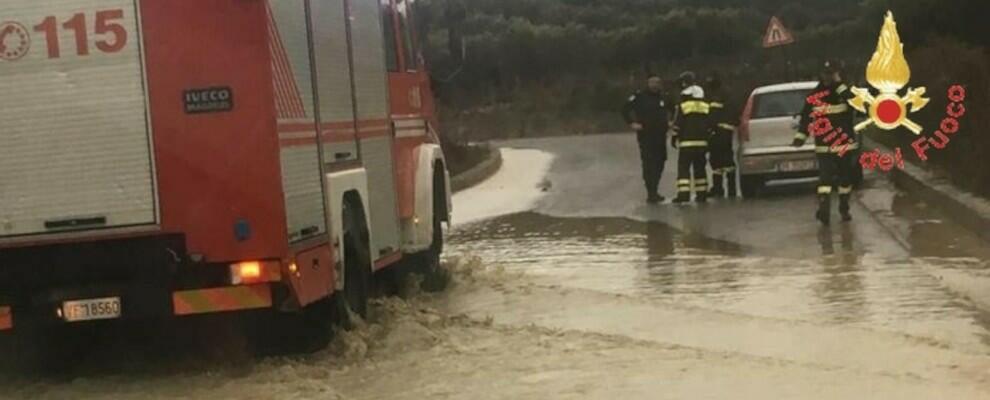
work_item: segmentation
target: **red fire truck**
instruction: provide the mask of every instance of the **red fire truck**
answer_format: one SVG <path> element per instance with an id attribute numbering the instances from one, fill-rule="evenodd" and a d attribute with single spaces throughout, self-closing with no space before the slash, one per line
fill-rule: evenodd
<path id="1" fill-rule="evenodd" d="M 332 297 L 363 315 L 373 272 L 411 260 L 435 267 L 442 249 L 442 224 L 450 218 L 449 179 L 439 144 L 432 92 L 412 27 L 413 0 L 4 0 L 0 6 L 0 307 L 0 330 L 114 319 L 136 319 L 264 309 L 292 313 Z"/>

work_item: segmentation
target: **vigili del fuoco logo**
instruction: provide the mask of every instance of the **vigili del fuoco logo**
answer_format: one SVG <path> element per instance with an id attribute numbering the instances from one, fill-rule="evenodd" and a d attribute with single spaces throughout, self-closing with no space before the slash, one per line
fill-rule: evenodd
<path id="1" fill-rule="evenodd" d="M 944 149 L 951 140 L 951 136 L 960 130 L 960 120 L 966 111 L 963 103 L 966 95 L 965 88 L 959 84 L 950 86 L 947 95 L 949 102 L 946 109 L 946 115 L 931 137 L 923 135 L 924 127 L 910 119 L 910 115 L 929 105 L 930 99 L 925 97 L 926 87 L 910 87 L 901 95 L 902 90 L 908 85 L 911 75 L 910 67 L 904 55 L 903 44 L 900 39 L 893 13 L 888 11 L 881 29 L 876 50 L 867 66 L 866 73 L 867 82 L 876 90 L 876 94 L 868 88 L 853 87 L 849 90 L 856 96 L 848 101 L 849 105 L 861 113 L 866 114 L 870 117 L 854 127 L 858 132 L 872 125 L 888 132 L 903 127 L 919 137 L 912 142 L 912 148 L 922 161 L 928 161 L 927 151 L 933 148 Z M 859 162 L 866 169 L 878 168 L 888 172 L 895 165 L 903 169 L 903 151 L 898 147 L 893 154 L 883 154 L 878 150 L 862 153 Z M 831 131 L 829 124 L 818 115 L 808 129 L 814 135 L 823 135 Z M 807 99 L 811 104 L 819 103 L 824 94 L 814 94 Z M 839 154 L 843 155 L 847 152 L 840 148 Z"/>
<path id="2" fill-rule="evenodd" d="M 866 78 L 870 85 L 879 90 L 879 95 L 874 97 L 868 88 L 853 87 L 851 91 L 857 96 L 848 102 L 852 107 L 861 112 L 867 112 L 866 105 L 869 105 L 869 119 L 856 126 L 857 132 L 872 123 L 883 130 L 891 130 L 904 126 L 916 135 L 920 134 L 923 128 L 908 118 L 907 105 L 911 106 L 910 113 L 918 112 L 929 103 L 929 99 L 924 97 L 926 87 L 910 88 L 903 98 L 897 94 L 910 81 L 911 71 L 903 52 L 903 45 L 900 40 L 892 13 L 888 11 L 880 35 L 876 50 L 867 66 Z"/>

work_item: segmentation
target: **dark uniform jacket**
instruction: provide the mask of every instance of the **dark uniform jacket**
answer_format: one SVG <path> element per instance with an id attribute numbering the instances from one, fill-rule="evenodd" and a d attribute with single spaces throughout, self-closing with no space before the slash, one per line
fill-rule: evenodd
<path id="1" fill-rule="evenodd" d="M 683 148 L 689 148 L 694 147 L 705 148 L 708 146 L 708 142 L 712 128 L 712 123 L 710 102 L 702 96 L 701 98 L 688 94 L 682 94 L 680 102 L 675 115 L 674 124 L 677 128 L 677 139 L 678 147 Z"/>
<path id="2" fill-rule="evenodd" d="M 801 113 L 799 129 L 795 136 L 795 144 L 802 144 L 810 137 L 814 137 L 816 148 L 816 153 L 823 154 L 831 153 L 836 154 L 858 149 L 857 135 L 854 129 L 854 122 L 855 110 L 846 102 L 854 96 L 845 83 L 833 84 L 827 84 L 820 83 L 809 96 Z"/>
<path id="3" fill-rule="evenodd" d="M 664 139 L 669 126 L 668 120 L 669 116 L 669 109 L 664 99 L 663 92 L 655 93 L 648 90 L 641 90 L 630 96 L 622 108 L 622 115 L 627 124 L 638 123 L 644 126 L 641 133 L 653 135 L 657 135 L 657 139 Z"/>
<path id="4" fill-rule="evenodd" d="M 736 128 L 738 115 L 734 110 L 727 108 L 721 92 L 714 92 L 708 94 L 712 123 L 712 132 L 709 141 L 709 146 L 711 155 L 710 160 L 713 168 L 729 167 L 734 164 L 733 147 L 733 140 Z"/>

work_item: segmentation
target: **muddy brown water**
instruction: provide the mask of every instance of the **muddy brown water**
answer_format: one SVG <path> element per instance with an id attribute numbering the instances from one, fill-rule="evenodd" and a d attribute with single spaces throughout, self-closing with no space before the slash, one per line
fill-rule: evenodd
<path id="1" fill-rule="evenodd" d="M 959 268 L 982 268 L 977 260 L 934 256 L 945 254 L 945 244 L 932 243 L 930 251 L 919 248 L 911 258 L 887 258 L 860 248 L 856 230 L 848 226 L 819 230 L 817 237 L 820 256 L 802 259 L 764 256 L 738 243 L 709 238 L 697 233 L 686 233 L 658 222 L 642 222 L 618 218 L 557 218 L 534 213 L 521 213 L 458 227 L 453 231 L 449 247 L 452 253 L 479 257 L 486 262 L 525 273 L 550 284 L 621 294 L 749 315 L 821 323 L 869 327 L 946 340 L 983 354 L 990 353 L 987 314 L 961 300 L 918 264 L 941 264 Z M 934 228 L 918 225 L 917 231 Z"/>

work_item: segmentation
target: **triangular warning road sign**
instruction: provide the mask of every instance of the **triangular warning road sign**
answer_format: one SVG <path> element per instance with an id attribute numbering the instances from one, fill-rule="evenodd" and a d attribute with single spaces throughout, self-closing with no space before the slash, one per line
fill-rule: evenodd
<path id="1" fill-rule="evenodd" d="M 795 41 L 793 36 L 790 31 L 785 28 L 779 19 L 775 15 L 771 19 L 765 35 L 763 39 L 763 47 L 767 48 L 789 44 Z"/>

